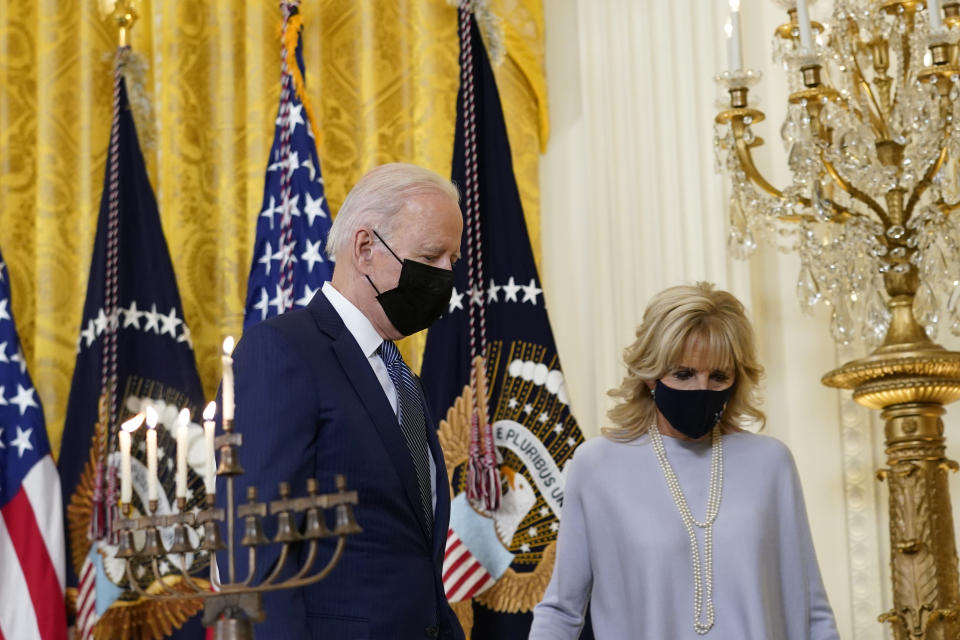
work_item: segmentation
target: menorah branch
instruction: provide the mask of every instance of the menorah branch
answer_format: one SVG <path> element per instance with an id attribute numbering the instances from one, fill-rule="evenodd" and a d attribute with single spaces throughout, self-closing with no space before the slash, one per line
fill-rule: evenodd
<path id="1" fill-rule="evenodd" d="M 354 517 L 353 509 L 358 503 L 358 492 L 347 490 L 345 476 L 335 476 L 335 491 L 320 494 L 316 479 L 306 481 L 306 495 L 294 497 L 287 482 L 278 485 L 278 499 L 266 503 L 257 501 L 257 489 L 252 486 L 247 489 L 247 503 L 235 505 L 234 479 L 243 473 L 237 459 L 237 450 L 242 444 L 242 436 L 232 431 L 232 421 L 223 421 L 226 433 L 215 439 L 221 458 L 215 475 L 225 477 L 226 499 L 224 507 L 217 507 L 212 491 L 205 496 L 205 508 L 197 512 L 186 511 L 186 499 L 178 498 L 176 513 L 158 514 L 157 500 L 149 501 L 146 515 L 131 517 L 132 504 L 121 503 L 122 518 L 117 521 L 120 541 L 117 557 L 124 560 L 129 588 L 143 598 L 157 600 L 201 599 L 205 602 L 204 625 L 216 625 L 216 637 L 243 638 L 253 637 L 251 623 L 263 620 L 260 593 L 303 587 L 325 579 L 338 564 L 345 549 L 347 537 L 362 532 Z M 216 591 L 207 591 L 192 578 L 187 562 L 187 555 L 198 551 L 208 553 L 212 559 L 219 551 L 227 556 L 227 580 L 221 580 L 211 559 L 210 582 Z M 238 545 L 247 548 L 248 572 L 243 582 L 236 581 L 235 532 L 237 526 L 242 526 L 243 535 Z M 264 573 L 257 565 L 257 547 L 281 544 L 276 562 L 265 570 L 266 575 L 258 584 L 255 577 Z M 296 544 L 307 544 L 306 557 L 299 567 L 290 568 L 291 577 L 279 580 L 288 568 L 293 548 Z M 175 568 L 185 589 L 175 589 L 169 585 L 160 566 L 162 561 Z M 321 540 L 337 538 L 330 556 L 321 568 L 315 568 L 322 547 Z M 262 519 L 269 514 L 276 517 L 277 531 L 272 540 L 263 534 Z M 159 531 L 172 526 L 173 539 L 169 549 L 165 547 Z M 197 548 L 190 541 L 190 531 L 201 529 L 203 533 Z M 138 550 L 134 536 L 135 531 L 144 533 L 144 544 Z M 334 528 L 327 527 L 327 511 L 333 511 Z M 221 539 L 220 526 L 226 523 L 228 540 Z M 138 567 L 147 573 L 147 579 L 136 576 Z M 302 515 L 302 526 L 296 524 Z"/>

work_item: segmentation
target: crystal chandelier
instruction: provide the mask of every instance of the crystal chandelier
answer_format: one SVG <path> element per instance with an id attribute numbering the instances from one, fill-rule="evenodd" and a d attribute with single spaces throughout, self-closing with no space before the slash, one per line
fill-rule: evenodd
<path id="1" fill-rule="evenodd" d="M 803 309 L 822 303 L 832 308 L 831 333 L 839 343 L 861 339 L 871 346 L 882 344 L 891 320 L 886 273 L 915 274 L 918 279 L 913 305 L 914 316 L 932 340 L 943 322 L 960 336 L 960 226 L 949 213 L 960 205 L 960 130 L 952 124 L 960 115 L 960 72 L 955 59 L 959 2 L 944 2 L 945 20 L 932 24 L 922 1 L 838 0 L 828 24 L 810 23 L 811 47 L 803 48 L 795 0 L 776 0 L 791 17 L 774 35 L 773 58 L 785 68 L 792 96 L 780 131 L 793 181 L 780 191 L 764 179 L 753 163 L 751 151 L 763 142 L 752 129 L 764 114 L 747 106 L 747 88 L 759 79 L 759 72 L 732 68 L 717 77 L 731 94 L 731 108 L 717 118 L 715 144 L 719 165 L 732 179 L 729 246 L 734 255 L 747 258 L 764 239 L 799 254 L 801 264 L 796 291 Z"/>
<path id="2" fill-rule="evenodd" d="M 714 142 L 719 168 L 731 178 L 729 249 L 735 256 L 748 257 L 762 240 L 801 257 L 796 288 L 802 309 L 822 303 L 831 307 L 831 333 L 837 342 L 864 341 L 874 351 L 823 376 L 827 386 L 852 389 L 855 401 L 884 413 L 887 466 L 876 474 L 889 485 L 890 560 L 894 607 L 879 617 L 890 624 L 895 638 L 960 639 L 960 582 L 947 473 L 958 466 L 946 457 L 942 405 L 960 399 L 960 354 L 933 343 L 942 322 L 960 336 L 960 226 L 952 212 L 960 206 L 960 0 L 838 0 L 826 25 L 809 20 L 808 0 L 776 0 L 790 18 L 775 31 L 773 56 L 786 72 L 790 93 L 781 132 L 792 182 L 779 190 L 761 174 L 752 153 L 763 141 L 753 130 L 765 115 L 748 103 L 748 89 L 760 79 L 759 72 L 743 69 L 739 48 L 739 0 L 730 0 L 731 18 L 727 25 L 729 69 L 716 77 L 729 94 L 729 107 L 717 114 Z"/>

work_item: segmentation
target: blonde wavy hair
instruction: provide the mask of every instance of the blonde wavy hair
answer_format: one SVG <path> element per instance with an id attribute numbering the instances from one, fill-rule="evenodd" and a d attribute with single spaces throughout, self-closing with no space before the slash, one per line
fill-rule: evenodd
<path id="1" fill-rule="evenodd" d="M 622 352 L 627 373 L 620 386 L 609 391 L 608 395 L 621 400 L 607 414 L 615 426 L 602 429 L 603 435 L 612 440 L 623 442 L 632 441 L 645 433 L 656 420 L 656 408 L 647 382 L 657 381 L 680 364 L 693 340 L 699 341 L 710 359 L 709 367 L 735 370 L 734 388 L 720 421 L 721 430 L 725 433 L 737 431 L 750 422 L 763 426 L 766 417 L 759 407 L 758 387 L 764 371 L 757 359 L 754 333 L 741 302 L 729 292 L 714 289 L 714 284 L 702 282 L 693 285 L 680 285 L 663 290 L 651 299 L 644 313 L 642 322 L 636 331 L 636 340 Z"/>

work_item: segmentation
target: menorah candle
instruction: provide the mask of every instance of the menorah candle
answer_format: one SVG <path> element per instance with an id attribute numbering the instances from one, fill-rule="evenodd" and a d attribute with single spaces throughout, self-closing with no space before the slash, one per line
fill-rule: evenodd
<path id="1" fill-rule="evenodd" d="M 234 389 L 233 364 L 232 353 L 234 345 L 234 339 L 229 335 L 223 342 L 222 369 L 222 416 L 224 421 L 232 421 L 234 417 Z"/>
<path id="2" fill-rule="evenodd" d="M 207 495 L 215 495 L 215 480 L 216 476 L 215 465 L 215 424 L 214 419 L 216 411 L 216 403 L 211 401 L 206 407 L 203 413 L 204 423 L 203 421 L 205 448 L 205 461 L 204 476 L 205 490 Z"/>
<path id="3" fill-rule="evenodd" d="M 122 424 L 118 436 L 121 455 L 121 503 L 129 505 L 132 499 L 131 466 L 131 440 L 132 434 L 143 422 L 145 417 L 143 413 L 140 413 Z"/>
<path id="4" fill-rule="evenodd" d="M 146 408 L 146 419 L 148 430 L 146 436 L 146 444 L 148 479 L 148 501 L 156 501 L 158 497 L 157 482 L 157 433 L 156 429 L 158 418 L 158 413 L 151 407 Z"/>
<path id="5" fill-rule="evenodd" d="M 814 53 L 811 22 L 807 4 L 807 0 L 797 0 L 796 11 L 797 9 L 797 18 L 801 42 L 801 48 L 807 52 Z"/>
<path id="6" fill-rule="evenodd" d="M 740 4 L 740 0 L 729 0 L 730 14 L 724 28 L 727 38 L 728 67 L 730 71 L 736 71 L 742 69 L 741 35 L 740 34 L 740 15 L 739 10 Z"/>
<path id="7" fill-rule="evenodd" d="M 187 474 L 187 456 L 190 413 L 189 409 L 185 408 L 180 411 L 178 417 L 176 430 L 177 452 L 176 481 L 176 498 L 186 498 Z"/>
<path id="8" fill-rule="evenodd" d="M 927 8 L 929 15 L 929 22 L 932 31 L 942 31 L 944 27 L 941 14 L 941 4 L 940 0 L 927 0 Z"/>

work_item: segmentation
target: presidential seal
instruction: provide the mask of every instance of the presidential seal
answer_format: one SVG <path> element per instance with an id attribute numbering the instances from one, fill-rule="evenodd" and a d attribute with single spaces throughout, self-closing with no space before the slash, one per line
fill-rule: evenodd
<path id="1" fill-rule="evenodd" d="M 471 598 L 493 611 L 508 613 L 529 612 L 541 599 L 551 576 L 563 502 L 564 470 L 583 437 L 569 410 L 569 400 L 556 355 L 549 357 L 547 348 L 519 340 L 510 342 L 492 341 L 488 343 L 486 366 L 474 372 L 485 377 L 492 392 L 486 399 L 499 463 L 502 497 L 499 508 L 491 512 L 467 500 L 466 480 L 474 402 L 472 387 L 465 386 L 439 427 L 439 438 L 445 457 L 452 494 L 451 515 L 443 573 L 445 591 L 467 630 L 472 623 Z"/>

